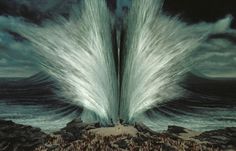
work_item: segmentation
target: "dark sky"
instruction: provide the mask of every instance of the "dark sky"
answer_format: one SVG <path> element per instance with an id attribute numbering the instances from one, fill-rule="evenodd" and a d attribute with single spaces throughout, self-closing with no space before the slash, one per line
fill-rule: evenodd
<path id="1" fill-rule="evenodd" d="M 187 21 L 192 22 L 196 22 L 204 20 L 207 21 L 215 21 L 220 18 L 224 17 L 227 14 L 231 14 L 236 15 L 236 0 L 165 0 L 164 5 L 164 10 L 173 15 L 179 14 Z M 57 11 L 54 9 L 55 5 L 57 9 L 63 9 L 60 7 L 66 7 L 64 4 L 67 3 L 73 3 L 73 1 L 79 1 L 77 0 L 33 0 L 35 1 L 29 0 L 0 0 L 0 14 L 7 14 L 24 16 L 32 20 L 36 20 L 41 15 L 41 17 L 46 17 L 48 12 Z M 124 6 L 128 6 L 131 0 L 106 0 L 112 5 L 116 5 L 112 8 L 118 8 Z M 117 5 L 114 3 L 117 1 Z M 59 4 L 64 3 L 63 5 Z"/>
<path id="2" fill-rule="evenodd" d="M 180 14 L 183 19 L 189 22 L 195 23 L 203 20 L 206 21 L 213 22 L 223 17 L 228 14 L 231 14 L 236 17 L 236 1 L 234 0 L 165 0 L 164 6 L 164 10 L 171 14 Z M 236 27 L 235 20 L 233 26 Z"/>

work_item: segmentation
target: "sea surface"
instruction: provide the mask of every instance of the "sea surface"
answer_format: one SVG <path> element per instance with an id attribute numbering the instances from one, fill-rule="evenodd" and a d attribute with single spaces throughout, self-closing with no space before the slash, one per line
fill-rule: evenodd
<path id="1" fill-rule="evenodd" d="M 189 73 L 180 85 L 185 88 L 186 92 L 185 96 L 169 102 L 160 106 L 155 107 L 149 110 L 137 119 L 144 123 L 154 130 L 159 131 L 167 129 L 168 125 L 174 125 L 181 126 L 195 130 L 202 131 L 236 126 L 236 78 L 212 78 L 202 77 Z M 44 130 L 49 132 L 57 130 L 64 127 L 65 125 L 76 117 L 80 116 L 83 109 L 79 107 L 66 103 L 65 98 L 60 98 L 55 94 L 59 89 L 55 81 L 45 74 L 40 73 L 28 78 L 0 78 L 0 119 L 11 120 L 17 123 L 39 127 Z"/>

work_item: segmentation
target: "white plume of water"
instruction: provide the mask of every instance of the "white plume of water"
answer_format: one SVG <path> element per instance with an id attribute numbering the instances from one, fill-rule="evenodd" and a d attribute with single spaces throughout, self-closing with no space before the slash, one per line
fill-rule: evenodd
<path id="1" fill-rule="evenodd" d="M 60 83 L 61 89 L 58 93 L 58 95 L 66 98 L 66 100 L 73 104 L 85 107 L 83 119 L 85 121 L 98 120 L 104 124 L 109 124 L 111 119 L 115 122 L 118 115 L 117 101 L 118 95 L 117 90 L 117 78 L 115 70 L 115 66 L 112 49 L 112 39 L 111 35 L 112 29 L 111 17 L 104 0 L 84 0 L 81 7 L 75 7 L 69 19 L 66 19 L 61 17 L 57 18 L 53 21 L 49 21 L 44 24 L 43 27 L 37 26 L 22 26 L 16 31 L 29 40 L 37 50 L 35 50 L 39 61 L 44 70 L 57 80 Z"/>
<path id="2" fill-rule="evenodd" d="M 192 61 L 188 59 L 190 55 L 204 40 L 210 33 L 224 32 L 227 28 L 232 18 L 229 16 L 215 24 L 207 24 L 203 23 L 195 25 L 188 25 L 182 22 L 176 17 L 168 17 L 161 11 L 163 0 L 134 0 L 131 9 L 127 18 L 127 24 L 123 23 L 126 30 L 124 49 L 124 62 L 122 62 L 121 83 L 121 94 L 118 93 L 118 83 L 112 49 L 112 24 L 111 17 L 106 5 L 105 0 L 83 0 L 80 12 L 76 6 L 68 19 L 59 17 L 52 21 L 48 21 L 41 26 L 34 25 L 25 23 L 16 18 L 4 17 L 0 17 L 0 28 L 7 28 L 20 34 L 29 40 L 36 49 L 35 53 L 42 68 L 46 72 L 59 82 L 60 88 L 57 94 L 62 97 L 68 102 L 85 108 L 82 118 L 85 121 L 92 121 L 97 120 L 104 124 L 111 124 L 110 118 L 115 122 L 120 118 L 130 123 L 143 117 L 142 113 L 155 106 L 160 106 L 171 100 L 183 95 L 186 92 L 177 84 L 183 79 L 184 75 L 189 69 Z M 120 105 L 117 104 L 120 100 Z M 118 109 L 120 113 L 118 116 Z"/>
<path id="3" fill-rule="evenodd" d="M 165 15 L 161 10 L 163 2 L 162 0 L 134 0 L 132 6 L 132 7 L 127 18 L 127 29 L 124 52 L 123 73 L 121 91 L 121 104 L 120 108 L 124 111 L 121 111 L 121 118 L 128 122 L 132 122 L 138 115 L 155 106 L 160 106 L 169 101 L 178 98 L 179 96 L 183 96 L 184 90 L 177 85 L 184 78 L 184 74 L 188 71 L 191 64 L 191 60 L 187 60 L 189 56 L 195 48 L 199 46 L 204 39 L 211 33 L 224 31 L 228 26 L 231 19 L 230 16 L 224 20 L 219 21 L 218 25 L 201 23 L 197 25 L 187 25 L 179 20 L 177 17 L 170 17 Z"/>

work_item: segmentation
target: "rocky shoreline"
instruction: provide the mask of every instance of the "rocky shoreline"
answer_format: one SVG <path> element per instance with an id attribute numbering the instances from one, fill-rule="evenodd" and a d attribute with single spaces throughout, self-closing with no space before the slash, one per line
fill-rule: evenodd
<path id="1" fill-rule="evenodd" d="M 0 151 L 66 151 L 89 150 L 138 150 L 150 151 L 148 150 L 184 151 L 198 151 L 202 150 L 207 151 L 222 151 L 220 150 L 232 151 L 236 150 L 236 127 L 229 127 L 224 129 L 202 132 L 197 132 L 180 127 L 174 126 L 169 126 L 167 131 L 160 133 L 154 132 L 142 124 L 136 124 L 133 126 L 126 126 L 120 125 L 113 127 L 104 128 L 100 127 L 99 123 L 88 124 L 84 123 L 79 119 L 76 119 L 67 124 L 67 126 L 61 130 L 52 134 L 46 134 L 39 129 L 34 127 L 17 124 L 9 121 L 0 120 Z"/>

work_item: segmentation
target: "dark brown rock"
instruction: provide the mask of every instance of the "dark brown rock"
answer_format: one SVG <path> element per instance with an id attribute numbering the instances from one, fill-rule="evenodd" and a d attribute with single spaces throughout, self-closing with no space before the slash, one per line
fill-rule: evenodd
<path id="1" fill-rule="evenodd" d="M 138 150 L 168 150 L 172 151 L 185 150 L 202 150 L 206 151 L 219 150 L 236 150 L 235 145 L 236 132 L 236 128 L 229 128 L 218 130 L 204 132 L 190 140 L 182 138 L 180 133 L 187 133 L 191 131 L 181 127 L 174 126 L 170 126 L 166 132 L 162 133 L 157 133 L 151 130 L 143 124 L 135 124 L 135 128 L 138 130 L 136 135 L 130 135 L 125 133 L 120 135 L 114 135 L 104 136 L 94 133 L 88 130 L 100 127 L 99 123 L 91 123 L 93 124 L 84 123 L 78 118 L 67 124 L 67 126 L 60 131 L 56 133 L 58 135 L 47 135 L 40 131 L 40 129 L 13 123 L 14 122 L 0 120 L 0 151 L 27 150 L 32 150 L 36 151 L 49 150 L 71 151 L 84 150 Z"/>
<path id="2" fill-rule="evenodd" d="M 128 145 L 125 139 L 121 139 L 123 140 L 119 140 L 114 143 L 115 145 L 116 143 L 119 147 L 123 149 L 127 149 L 128 147 Z"/>
<path id="3" fill-rule="evenodd" d="M 141 137 L 135 137 L 134 136 L 133 141 L 140 146 L 141 145 L 144 143 L 144 139 Z"/>
<path id="4" fill-rule="evenodd" d="M 11 121 L 8 121 L 0 120 L 0 151 L 9 151 L 14 150 L 18 151 L 23 150 L 32 150 L 36 147 L 43 144 L 47 138 L 47 134 L 43 133 L 40 129 L 31 127 L 32 126 L 25 126 L 20 124 L 16 124 Z"/>
<path id="5" fill-rule="evenodd" d="M 62 136 L 64 140 L 69 141 L 73 141 L 81 138 L 81 136 L 84 132 L 85 131 L 96 128 L 100 127 L 100 124 L 98 123 L 85 123 L 79 118 L 77 118 L 73 120 L 67 124 L 67 126 L 58 132 L 53 133 L 56 134 L 58 134 Z"/>
<path id="6" fill-rule="evenodd" d="M 148 127 L 142 123 L 135 123 L 134 127 L 139 131 L 143 133 L 148 133 L 153 135 L 157 135 L 158 133 L 152 130 Z"/>
<path id="7" fill-rule="evenodd" d="M 185 128 L 177 126 L 171 125 L 172 126 L 168 126 L 167 133 L 179 135 L 181 133 L 186 133 Z"/>
<path id="8" fill-rule="evenodd" d="M 205 141 L 215 144 L 225 147 L 230 146 L 235 149 L 236 149 L 236 127 L 228 127 L 228 128 L 216 130 L 208 131 L 204 132 L 198 136 L 194 137 L 197 139 L 202 140 L 200 141 Z"/>

